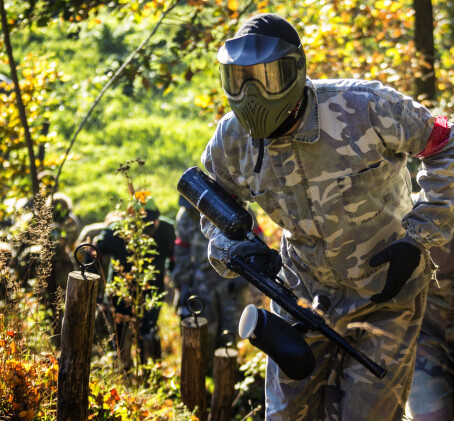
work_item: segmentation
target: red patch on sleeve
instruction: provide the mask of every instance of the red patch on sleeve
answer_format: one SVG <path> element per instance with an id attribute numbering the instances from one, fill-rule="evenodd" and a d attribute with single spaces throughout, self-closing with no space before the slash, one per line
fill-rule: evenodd
<path id="1" fill-rule="evenodd" d="M 431 133 L 429 137 L 425 148 L 420 152 L 416 156 L 416 158 L 426 158 L 430 156 L 435 154 L 445 146 L 449 142 L 450 129 L 448 126 L 448 120 L 445 116 L 436 117 L 434 126 Z"/>
<path id="2" fill-rule="evenodd" d="M 264 233 L 261 227 L 259 226 L 255 226 L 252 231 L 255 234 L 259 236 L 263 234 Z"/>
<path id="3" fill-rule="evenodd" d="M 190 247 L 190 243 L 184 241 L 180 238 L 177 238 L 175 241 L 175 245 L 181 247 L 185 248 L 189 248 Z"/>

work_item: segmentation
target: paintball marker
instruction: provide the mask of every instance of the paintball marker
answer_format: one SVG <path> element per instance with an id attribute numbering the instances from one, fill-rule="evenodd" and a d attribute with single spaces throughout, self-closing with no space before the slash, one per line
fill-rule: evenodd
<path id="1" fill-rule="evenodd" d="M 250 259 L 245 259 L 240 256 L 232 256 L 227 265 L 230 269 L 245 277 L 248 281 L 280 306 L 298 322 L 291 326 L 281 318 L 263 309 L 258 309 L 251 305 L 247 306 L 241 318 L 239 331 L 241 338 L 249 338 L 250 342 L 271 357 L 280 367 L 288 377 L 300 380 L 311 374 L 315 364 L 311 349 L 304 339 L 302 334 L 310 330 L 318 331 L 354 358 L 378 378 L 382 379 L 386 375 L 386 370 L 374 362 L 327 325 L 323 317 L 309 307 L 298 305 L 298 298 L 291 289 L 286 287 L 281 279 L 273 274 L 265 273 L 261 264 Z M 183 174 L 178 183 L 177 189 L 198 211 L 204 215 L 230 239 L 242 241 L 264 242 L 252 232 L 253 219 L 251 215 L 220 185 L 197 167 L 191 167 Z M 289 270 L 296 276 L 285 264 L 284 268 Z"/>

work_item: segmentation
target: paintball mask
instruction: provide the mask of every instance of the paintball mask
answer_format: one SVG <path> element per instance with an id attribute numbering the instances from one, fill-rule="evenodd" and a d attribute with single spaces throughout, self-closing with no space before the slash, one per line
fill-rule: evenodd
<path id="1" fill-rule="evenodd" d="M 277 137 L 273 135 L 283 124 L 295 110 L 302 97 L 306 81 L 306 62 L 305 55 L 296 31 L 288 22 L 276 15 L 270 14 L 255 15 L 240 28 L 235 37 L 226 41 L 219 51 L 217 57 L 220 64 L 220 72 L 222 85 L 231 107 L 240 123 L 250 134 L 254 138 Z"/>

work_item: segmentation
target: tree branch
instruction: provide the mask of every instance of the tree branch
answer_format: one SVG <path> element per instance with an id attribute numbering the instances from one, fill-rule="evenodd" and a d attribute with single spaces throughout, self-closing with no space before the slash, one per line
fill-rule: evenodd
<path id="1" fill-rule="evenodd" d="M 96 98 L 74 134 L 66 151 L 62 162 L 58 170 L 53 188 L 52 195 L 54 194 L 58 187 L 58 181 L 63 167 L 78 135 L 89 118 L 96 106 L 109 88 L 119 77 L 127 66 L 144 46 L 145 46 L 154 35 L 164 19 L 168 14 L 172 10 L 177 6 L 179 0 L 177 0 L 169 6 L 167 10 L 165 10 L 151 32 L 141 43 L 136 49 L 126 60 L 120 68 L 116 72 L 103 88 Z"/>
<path id="2" fill-rule="evenodd" d="M 11 77 L 13 81 L 19 115 L 24 131 L 25 140 L 28 150 L 30 165 L 30 172 L 33 195 L 39 194 L 39 185 L 37 177 L 37 172 L 35 162 L 35 156 L 33 146 L 33 142 L 27 121 L 26 112 L 21 93 L 17 73 L 16 66 L 12 50 L 10 39 L 6 12 L 4 4 L 4 0 L 0 0 L 0 10 L 3 33 L 11 72 Z"/>

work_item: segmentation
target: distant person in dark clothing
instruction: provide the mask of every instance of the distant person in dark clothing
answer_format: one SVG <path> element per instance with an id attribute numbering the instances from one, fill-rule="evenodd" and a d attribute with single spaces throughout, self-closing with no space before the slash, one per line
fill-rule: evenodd
<path id="1" fill-rule="evenodd" d="M 200 227 L 200 213 L 184 197 L 180 196 L 179 203 L 180 207 L 176 219 L 176 237 L 174 256 L 175 263 L 172 275 L 172 279 L 179 293 L 178 312 L 182 318 L 187 317 L 190 313 L 185 307 L 186 300 L 192 295 L 196 295 L 204 301 L 204 309 L 201 315 L 208 321 L 208 370 L 212 375 L 214 353 L 217 347 L 223 346 L 223 334 L 226 330 L 233 335 L 235 345 L 237 340 L 238 325 L 242 312 L 251 299 L 251 290 L 248 281 L 242 277 L 226 279 L 220 276 L 211 265 L 208 259 L 208 240 L 203 234 Z M 254 222 L 253 232 L 263 238 L 263 233 L 252 211 L 251 212 Z"/>
<path id="2" fill-rule="evenodd" d="M 121 219 L 121 214 L 117 211 L 111 211 L 105 216 L 104 221 L 92 223 L 87 225 L 83 226 L 77 239 L 74 246 L 76 249 L 80 244 L 86 243 L 95 245 L 98 241 L 98 236 L 105 230 L 110 226 Z M 110 260 L 111 256 L 108 254 L 104 254 L 100 260 L 99 258 L 99 262 L 102 268 L 103 273 L 99 274 L 104 278 L 108 273 L 110 264 Z M 104 288 L 98 293 L 104 295 Z"/>
<path id="3" fill-rule="evenodd" d="M 173 247 L 175 240 L 175 232 L 173 223 L 165 218 L 161 217 L 160 213 L 153 200 L 149 199 L 143 207 L 146 213 L 145 222 L 152 222 L 145 229 L 145 233 L 154 239 L 156 254 L 150 254 L 153 258 L 151 263 L 156 273 L 152 286 L 157 288 L 149 291 L 150 295 L 154 290 L 158 294 L 164 293 L 164 279 L 168 262 L 172 260 L 173 254 Z M 161 358 L 160 336 L 157 323 L 161 307 L 155 307 L 150 310 L 146 310 L 144 316 L 140 322 L 139 333 L 139 344 L 142 363 L 146 363 L 149 357 L 155 360 Z M 131 264 L 127 261 L 128 253 L 124 240 L 115 233 L 115 222 L 100 233 L 96 242 L 96 246 L 102 258 L 105 255 L 111 255 L 113 259 L 118 260 L 126 273 L 131 270 Z M 118 336 L 119 354 L 121 362 L 127 371 L 132 365 L 131 351 L 132 341 L 132 331 L 128 323 L 118 318 L 115 321 L 116 332 Z M 113 297 L 113 304 L 117 315 L 132 316 L 131 307 L 117 297 Z M 109 269 L 108 282 L 113 279 L 114 271 L 112 263 Z"/>

